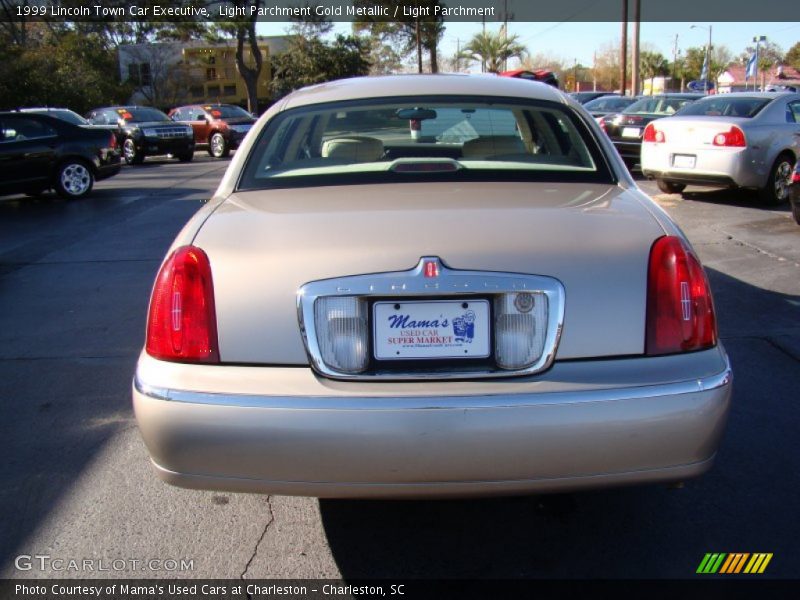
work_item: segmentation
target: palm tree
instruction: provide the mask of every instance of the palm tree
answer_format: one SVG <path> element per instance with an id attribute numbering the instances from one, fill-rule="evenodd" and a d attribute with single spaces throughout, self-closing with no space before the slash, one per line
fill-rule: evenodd
<path id="1" fill-rule="evenodd" d="M 505 61 L 514 57 L 522 58 L 526 53 L 526 47 L 517 42 L 518 35 L 506 36 L 503 31 L 498 33 L 484 32 L 476 33 L 462 51 L 459 57 L 481 62 L 484 72 L 499 73 Z"/>
<path id="2" fill-rule="evenodd" d="M 654 80 L 656 76 L 668 74 L 669 64 L 666 58 L 661 53 L 644 51 L 640 56 L 640 71 L 643 77 L 651 80 L 650 91 L 653 93 Z"/>

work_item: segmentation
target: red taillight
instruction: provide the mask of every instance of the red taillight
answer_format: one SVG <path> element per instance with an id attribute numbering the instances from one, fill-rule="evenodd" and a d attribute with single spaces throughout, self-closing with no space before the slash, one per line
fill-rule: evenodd
<path id="1" fill-rule="evenodd" d="M 793 172 L 792 179 L 792 183 L 800 183 L 800 167 Z"/>
<path id="2" fill-rule="evenodd" d="M 643 136 L 643 142 L 661 143 L 665 142 L 665 136 L 663 131 L 657 130 L 652 123 L 646 126 Z"/>
<path id="3" fill-rule="evenodd" d="M 173 361 L 215 363 L 219 362 L 215 307 L 210 263 L 206 254 L 201 249 L 191 246 L 184 246 L 176 250 L 162 266 L 155 283 L 149 308 L 146 343 L 146 352 L 156 358 Z"/>
<path id="4" fill-rule="evenodd" d="M 691 351 L 712 347 L 717 343 L 717 331 L 711 291 L 701 264 L 694 254 L 679 237 L 665 236 L 657 240 L 651 249 L 648 274 L 647 318 L 646 329 L 646 352 L 649 356 Z"/>
<path id="5" fill-rule="evenodd" d="M 739 128 L 734 126 L 727 132 L 716 134 L 713 140 L 713 146 L 734 147 L 746 147 L 746 141 L 743 131 Z"/>

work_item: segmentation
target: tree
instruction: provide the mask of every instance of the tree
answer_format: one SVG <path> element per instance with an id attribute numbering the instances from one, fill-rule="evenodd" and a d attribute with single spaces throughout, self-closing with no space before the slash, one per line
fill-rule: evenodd
<path id="1" fill-rule="evenodd" d="M 338 34 L 333 42 L 325 42 L 319 37 L 305 38 L 296 34 L 289 37 L 286 51 L 273 57 L 274 76 L 270 83 L 272 97 L 277 99 L 299 88 L 336 79 L 365 75 L 369 73 L 370 65 L 368 58 L 370 49 L 369 39 Z"/>
<path id="2" fill-rule="evenodd" d="M 220 0 L 221 3 L 228 3 L 243 11 L 246 17 L 240 20 L 223 22 L 218 24 L 219 30 L 235 38 L 237 43 L 235 56 L 237 71 L 244 81 L 247 90 L 248 100 L 248 110 L 254 114 L 258 114 L 258 80 L 263 67 L 263 56 L 258 44 L 256 32 L 257 11 L 251 13 L 251 7 L 261 8 L 265 0 Z M 251 60 L 247 60 L 245 46 L 246 46 Z"/>
<path id="3" fill-rule="evenodd" d="M 784 58 L 785 63 L 790 66 L 794 67 L 796 69 L 800 69 L 800 42 L 797 42 L 788 50 Z"/>
<path id="4" fill-rule="evenodd" d="M 433 18 L 436 6 L 441 6 L 440 0 L 353 0 L 354 7 L 367 8 L 377 5 L 386 8 L 391 16 L 397 14 L 396 20 L 390 22 L 372 19 L 354 23 L 353 28 L 356 33 L 366 32 L 395 48 L 403 58 L 416 53 L 417 71 L 421 74 L 424 70 L 423 49 L 427 52 L 431 72 L 438 73 L 438 45 L 445 31 L 444 18 L 440 17 Z"/>
<path id="5" fill-rule="evenodd" d="M 762 73 L 766 73 L 778 65 L 783 63 L 784 59 L 784 54 L 782 49 L 778 44 L 768 41 L 759 44 L 758 53 L 758 70 Z M 740 55 L 740 60 L 743 60 L 746 64 L 755 51 L 755 44 L 745 48 L 745 52 Z"/>
<path id="6" fill-rule="evenodd" d="M 462 51 L 462 57 L 471 60 L 481 62 L 486 72 L 499 73 L 505 61 L 515 57 L 522 58 L 526 53 L 526 48 L 517 41 L 518 35 L 506 36 L 504 31 L 493 33 L 489 31 L 476 33 Z"/>
<path id="7" fill-rule="evenodd" d="M 702 69 L 705 61 L 706 51 L 704 47 L 691 47 L 686 50 L 685 58 L 683 62 L 685 76 L 690 80 L 700 79 L 702 73 Z M 712 45 L 708 77 L 710 81 L 715 81 L 722 72 L 728 68 L 732 60 L 732 53 L 726 46 L 722 45 L 716 46 Z"/>
<path id="8" fill-rule="evenodd" d="M 652 93 L 655 77 L 666 75 L 669 71 L 669 64 L 667 60 L 664 56 L 657 52 L 643 51 L 640 55 L 640 71 L 643 78 L 651 80 L 650 88 Z"/>
<path id="9" fill-rule="evenodd" d="M 147 64 L 149 77 L 144 81 L 139 77 L 127 82 L 152 105 L 161 108 L 182 104 L 188 101 L 187 95 L 192 86 L 202 84 L 202 80 L 198 75 L 196 69 L 180 60 L 180 52 L 176 50 L 173 43 L 158 43 L 133 48 L 128 54 L 134 64 L 140 65 Z"/>

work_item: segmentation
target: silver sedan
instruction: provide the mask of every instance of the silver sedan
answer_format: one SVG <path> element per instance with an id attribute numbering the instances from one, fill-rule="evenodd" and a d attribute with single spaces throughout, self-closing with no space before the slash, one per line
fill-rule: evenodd
<path id="1" fill-rule="evenodd" d="M 154 284 L 145 343 L 132 386 L 138 425 L 160 478 L 185 487 L 330 497 L 401 497 L 512 494 L 682 480 L 710 469 L 726 424 L 732 384 L 728 359 L 718 337 L 710 285 L 693 250 L 677 226 L 635 185 L 611 143 L 586 110 L 551 86 L 508 78 L 412 75 L 337 81 L 300 90 L 274 105 L 249 132 L 212 199 L 191 219 L 170 248 Z"/>
<path id="2" fill-rule="evenodd" d="M 706 97 L 683 108 L 674 116 L 652 122 L 645 130 L 641 153 L 641 168 L 645 176 L 656 179 L 659 188 L 666 193 L 680 193 L 688 184 L 756 189 L 766 204 L 780 204 L 788 200 L 788 187 L 792 171 L 800 153 L 800 93 L 734 93 Z"/>

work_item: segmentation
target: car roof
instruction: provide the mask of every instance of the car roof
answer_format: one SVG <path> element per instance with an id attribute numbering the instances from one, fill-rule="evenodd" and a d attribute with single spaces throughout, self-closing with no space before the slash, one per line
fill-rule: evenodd
<path id="1" fill-rule="evenodd" d="M 513 97 L 567 103 L 566 96 L 552 86 L 545 83 L 510 77 L 503 77 L 492 74 L 410 74 L 398 75 L 362 77 L 338 80 L 303 88 L 294 92 L 285 99 L 284 109 L 320 103 L 372 98 L 421 96 L 428 95 L 459 95 Z"/>
<path id="2" fill-rule="evenodd" d="M 796 96 L 800 98 L 800 94 L 786 91 L 774 92 L 752 92 L 737 92 L 711 95 L 703 98 L 715 99 L 720 98 L 725 99 L 729 98 L 736 99 L 768 99 L 772 100 L 781 97 L 792 96 Z"/>

